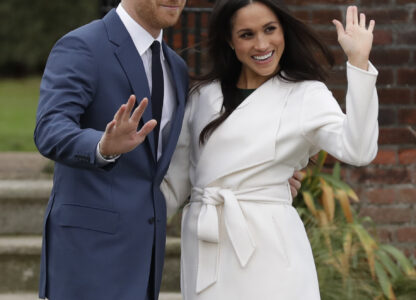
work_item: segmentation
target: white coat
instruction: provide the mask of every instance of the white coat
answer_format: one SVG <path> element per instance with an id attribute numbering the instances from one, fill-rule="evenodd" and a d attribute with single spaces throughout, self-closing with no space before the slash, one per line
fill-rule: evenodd
<path id="1" fill-rule="evenodd" d="M 199 136 L 202 129 L 219 114 L 223 102 L 220 84 L 216 82 L 206 85 L 190 96 L 181 135 L 167 175 L 161 187 L 171 213 L 191 196 L 190 201 L 183 210 L 182 227 L 181 287 L 184 300 L 307 300 L 320 299 L 318 281 L 310 245 L 303 224 L 296 211 L 291 205 L 292 200 L 288 180 L 295 170 L 300 170 L 306 166 L 310 157 L 322 149 L 344 162 L 358 166 L 370 163 L 377 154 L 378 124 L 378 100 L 375 85 L 378 72 L 371 63 L 368 72 L 347 64 L 348 90 L 346 100 L 347 115 L 343 113 L 331 93 L 323 83 L 315 81 L 292 83 L 274 77 L 267 81 L 242 102 L 234 112 L 213 133 L 204 145 L 200 145 Z"/>

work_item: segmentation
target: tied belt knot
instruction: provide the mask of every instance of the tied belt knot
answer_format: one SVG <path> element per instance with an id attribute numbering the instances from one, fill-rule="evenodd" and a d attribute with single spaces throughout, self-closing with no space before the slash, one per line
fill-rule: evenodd
<path id="1" fill-rule="evenodd" d="M 240 205 L 239 201 L 266 203 L 274 203 L 291 204 L 291 196 L 289 184 L 283 184 L 276 186 L 247 189 L 234 191 L 226 188 L 212 187 L 201 188 L 195 187 L 192 189 L 191 202 L 198 202 L 202 204 L 198 219 L 197 230 L 197 234 L 199 242 L 198 268 L 196 292 L 199 293 L 215 283 L 217 280 L 219 252 L 219 218 L 217 210 L 217 206 L 223 206 L 222 214 L 227 235 L 231 243 L 241 267 L 245 267 L 249 262 L 255 251 L 256 245 L 254 240 L 250 233 L 246 219 Z"/>

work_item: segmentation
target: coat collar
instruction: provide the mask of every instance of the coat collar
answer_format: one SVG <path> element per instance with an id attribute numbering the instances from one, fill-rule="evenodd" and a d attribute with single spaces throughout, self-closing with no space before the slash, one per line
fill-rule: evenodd
<path id="1" fill-rule="evenodd" d="M 201 150 L 200 156 L 196 168 L 198 181 L 195 185 L 204 187 L 227 175 L 271 161 L 275 158 L 277 133 L 280 127 L 280 120 L 293 84 L 287 83 L 277 78 L 272 78 L 262 85 L 241 103 L 233 112 L 211 135 Z M 221 85 L 217 81 L 201 95 L 197 105 L 203 105 L 202 102 L 207 102 L 211 96 L 221 94 Z M 218 113 L 221 108 L 222 100 L 222 95 L 220 101 L 214 100 L 214 114 Z M 198 122 L 199 117 L 197 113 L 194 121 Z M 201 115 L 205 112 L 197 108 Z M 216 167 L 212 168 L 214 162 Z"/>

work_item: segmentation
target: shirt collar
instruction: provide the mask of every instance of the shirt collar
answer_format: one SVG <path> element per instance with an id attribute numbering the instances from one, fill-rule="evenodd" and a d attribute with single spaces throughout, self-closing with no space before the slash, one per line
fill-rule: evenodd
<path id="1" fill-rule="evenodd" d="M 131 37 L 136 48 L 141 56 L 148 50 L 154 41 L 157 40 L 162 46 L 163 31 L 162 29 L 158 37 L 154 39 L 152 35 L 148 32 L 130 16 L 120 3 L 117 8 L 116 11 L 127 30 Z M 165 59 L 163 51 L 161 51 L 163 60 Z"/>

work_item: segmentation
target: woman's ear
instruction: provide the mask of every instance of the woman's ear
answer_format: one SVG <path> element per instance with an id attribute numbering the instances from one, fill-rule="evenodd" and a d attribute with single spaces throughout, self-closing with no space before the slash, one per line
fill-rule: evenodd
<path id="1" fill-rule="evenodd" d="M 234 51 L 235 49 L 231 41 L 228 41 L 228 43 L 231 49 Z"/>

